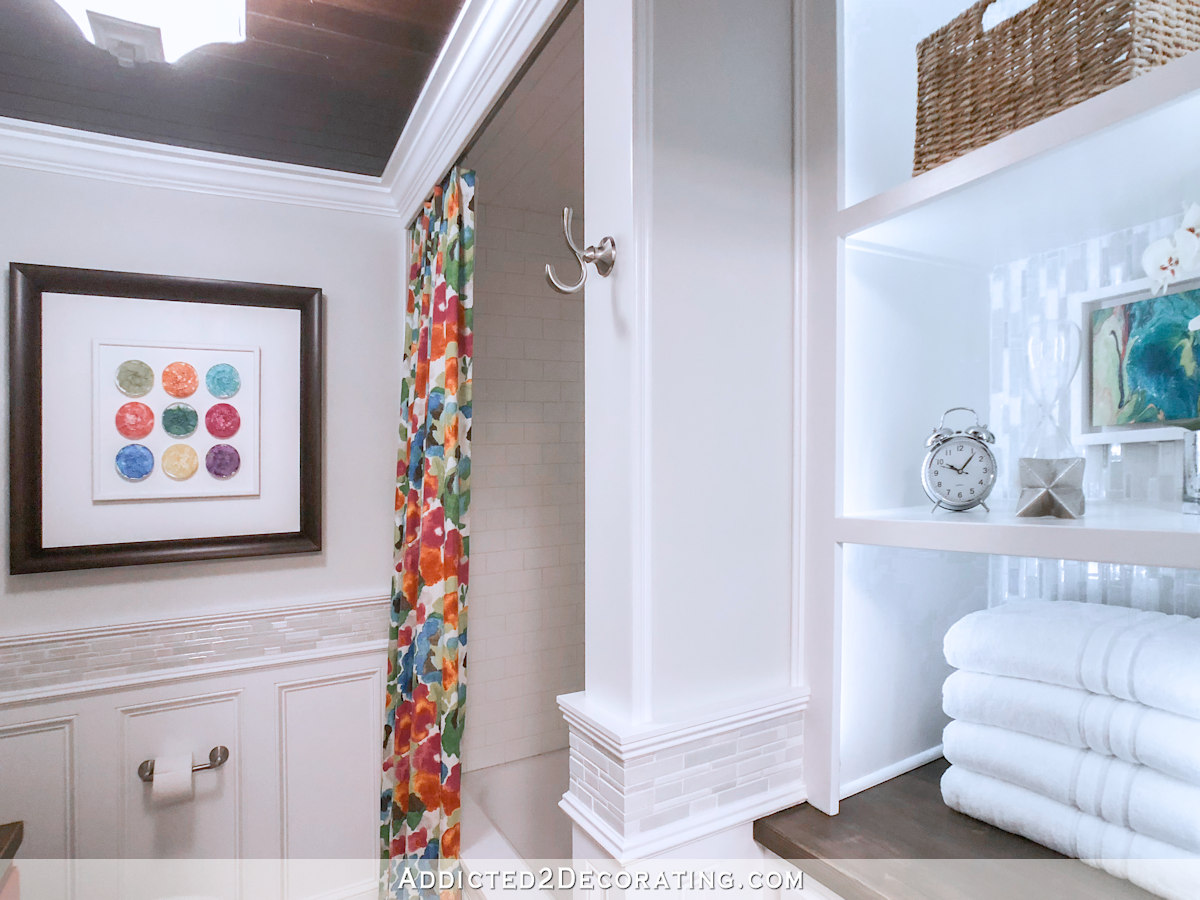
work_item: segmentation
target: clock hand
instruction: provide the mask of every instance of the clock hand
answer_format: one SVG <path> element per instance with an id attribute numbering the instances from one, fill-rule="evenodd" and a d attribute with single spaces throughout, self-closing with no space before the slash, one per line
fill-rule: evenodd
<path id="1" fill-rule="evenodd" d="M 958 471 L 961 475 L 973 459 L 975 454 L 973 451 L 971 455 L 968 459 Z"/>

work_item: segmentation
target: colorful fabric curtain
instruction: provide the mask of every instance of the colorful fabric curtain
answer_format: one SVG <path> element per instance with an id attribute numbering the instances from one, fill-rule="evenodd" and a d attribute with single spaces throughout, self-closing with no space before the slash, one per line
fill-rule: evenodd
<path id="1" fill-rule="evenodd" d="M 384 746 L 381 842 L 394 881 L 400 862 L 454 860 L 459 854 L 460 758 L 465 708 L 466 607 L 469 547 L 466 519 L 470 496 L 470 453 L 475 172 L 455 169 L 437 189 L 412 227 L 395 506 L 395 552 Z"/>

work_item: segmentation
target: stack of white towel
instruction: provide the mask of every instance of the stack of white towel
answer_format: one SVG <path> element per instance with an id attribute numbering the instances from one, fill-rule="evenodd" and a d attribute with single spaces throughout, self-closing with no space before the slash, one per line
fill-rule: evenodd
<path id="1" fill-rule="evenodd" d="M 1014 602 L 967 616 L 949 629 L 944 644 L 946 660 L 958 670 L 944 683 L 944 711 L 953 719 L 944 734 L 944 754 L 951 764 L 941 783 L 944 801 L 954 809 L 1090 863 L 1164 897 L 1193 900 L 1200 897 L 1200 620 L 1126 608 L 1068 602 Z"/>

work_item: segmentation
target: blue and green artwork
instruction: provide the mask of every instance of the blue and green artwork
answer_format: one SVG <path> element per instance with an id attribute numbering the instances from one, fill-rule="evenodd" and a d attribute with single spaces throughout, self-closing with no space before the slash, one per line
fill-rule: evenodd
<path id="1" fill-rule="evenodd" d="M 1093 311 L 1091 316 L 1092 384 L 1092 425 L 1096 427 L 1142 423 L 1168 423 L 1200 419 L 1200 331 L 1192 331 L 1189 326 L 1200 314 L 1200 290 L 1190 290 Z"/>

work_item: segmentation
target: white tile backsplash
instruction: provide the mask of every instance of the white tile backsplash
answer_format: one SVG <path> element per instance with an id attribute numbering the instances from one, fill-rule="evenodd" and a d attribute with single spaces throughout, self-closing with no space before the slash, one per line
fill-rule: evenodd
<path id="1" fill-rule="evenodd" d="M 1010 507 L 1016 500 L 1015 462 L 1038 414 L 1026 389 L 1025 323 L 1036 317 L 1069 318 L 1071 297 L 1120 286 L 1144 276 L 1139 257 L 1150 242 L 1169 235 L 1179 226 L 1180 216 L 1175 215 L 997 267 L 992 274 L 992 364 L 990 425 L 997 437 L 997 458 L 1008 461 L 1009 480 L 997 485 L 996 503 Z M 1138 607 L 1200 617 L 1200 570 L 1174 569 L 1029 558 L 999 557 L 991 559 L 990 603 L 995 604 L 1010 599 L 1074 600 Z M 1090 446 L 1076 449 L 1086 459 L 1085 492 L 1089 501 L 1178 504 L 1182 495 L 1182 441 L 1163 441 Z M 1076 402 L 1080 374 L 1076 374 L 1070 402 Z"/>

